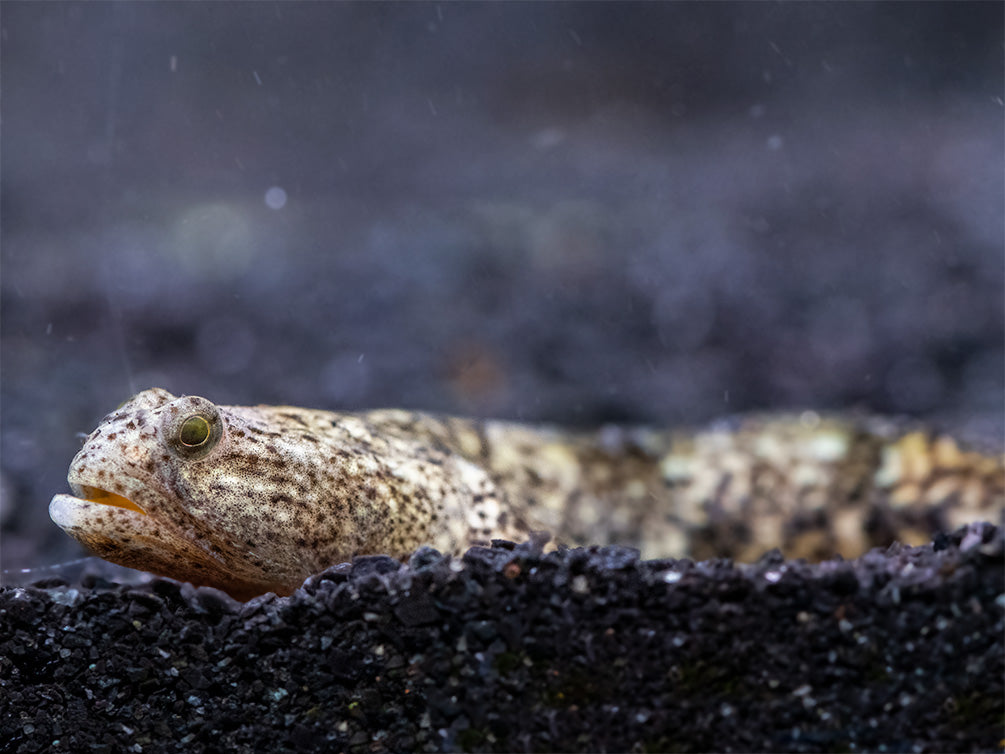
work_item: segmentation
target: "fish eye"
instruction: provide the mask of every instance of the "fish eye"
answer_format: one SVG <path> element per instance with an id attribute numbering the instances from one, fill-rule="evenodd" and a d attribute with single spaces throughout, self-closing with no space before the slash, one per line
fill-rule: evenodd
<path id="1" fill-rule="evenodd" d="M 178 434 L 178 439 L 181 444 L 187 448 L 197 448 L 202 446 L 209 441 L 211 434 L 211 428 L 209 423 L 204 417 L 197 415 L 193 415 L 186 418 L 181 425 Z"/>
<path id="2" fill-rule="evenodd" d="M 180 457 L 192 461 L 199 460 L 207 456 L 214 448 L 224 434 L 224 423 L 216 406 L 204 398 L 188 396 L 178 399 L 166 407 L 161 431 L 167 446 Z"/>

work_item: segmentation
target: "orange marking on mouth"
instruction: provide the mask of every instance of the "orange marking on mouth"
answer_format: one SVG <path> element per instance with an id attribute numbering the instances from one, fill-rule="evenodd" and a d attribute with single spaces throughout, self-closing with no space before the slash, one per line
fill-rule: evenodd
<path id="1" fill-rule="evenodd" d="M 88 501 L 100 504 L 127 509 L 146 515 L 143 510 L 129 499 L 117 494 L 98 488 L 87 486 L 83 486 L 83 495 Z"/>

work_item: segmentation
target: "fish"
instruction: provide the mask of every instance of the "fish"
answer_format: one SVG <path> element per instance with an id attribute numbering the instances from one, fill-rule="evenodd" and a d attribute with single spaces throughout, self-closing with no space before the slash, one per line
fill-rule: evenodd
<path id="1" fill-rule="evenodd" d="M 93 553 L 111 562 L 201 586 L 212 586 L 241 601 L 269 592 L 289 596 L 310 576 L 359 555 L 384 554 L 403 560 L 425 545 L 453 555 L 494 540 L 524 541 L 536 532 L 549 532 L 555 546 L 622 545 L 637 548 L 644 558 L 730 558 L 749 562 L 776 548 L 789 558 L 853 557 L 893 541 L 921 545 L 937 533 L 979 520 L 999 520 L 1005 507 L 1005 455 L 969 447 L 950 436 L 876 416 L 823 415 L 812 412 L 734 416 L 698 429 L 605 426 L 593 431 L 448 416 L 398 409 L 336 412 L 287 406 L 230 406 L 153 387 L 137 394 L 101 420 L 72 460 L 67 477 L 72 494 L 55 494 L 48 508 L 52 521 Z"/>

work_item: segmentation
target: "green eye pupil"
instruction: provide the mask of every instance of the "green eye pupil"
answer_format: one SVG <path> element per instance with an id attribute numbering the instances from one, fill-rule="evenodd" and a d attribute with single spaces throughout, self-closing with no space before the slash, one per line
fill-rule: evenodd
<path id="1" fill-rule="evenodd" d="M 187 447 L 197 447 L 206 443 L 210 436 L 210 425 L 208 421 L 200 416 L 190 416 L 182 424 L 180 428 L 179 437 L 181 444 Z"/>

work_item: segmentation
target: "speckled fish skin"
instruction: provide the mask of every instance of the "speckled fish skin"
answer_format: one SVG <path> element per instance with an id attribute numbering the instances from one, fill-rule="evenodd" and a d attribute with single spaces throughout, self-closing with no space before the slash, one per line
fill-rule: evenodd
<path id="1" fill-rule="evenodd" d="M 404 559 L 423 544 L 454 553 L 495 538 L 521 540 L 534 530 L 549 530 L 558 542 L 572 545 L 615 543 L 639 547 L 644 557 L 733 557 L 750 561 L 775 546 L 791 557 L 855 556 L 877 543 L 927 541 L 932 533 L 977 520 L 1000 521 L 1005 503 L 1005 457 L 962 449 L 954 440 L 877 419 L 822 418 L 816 415 L 745 417 L 695 432 L 608 428 L 592 433 L 570 433 L 553 428 L 445 417 L 398 410 L 340 413 L 283 406 L 217 406 L 198 396 L 177 397 L 158 388 L 143 391 L 103 419 L 71 463 L 68 479 L 73 495 L 55 495 L 49 509 L 54 522 L 102 558 L 124 565 L 223 590 L 241 600 L 270 591 L 288 595 L 310 575 L 359 554 L 387 554 Z"/>

